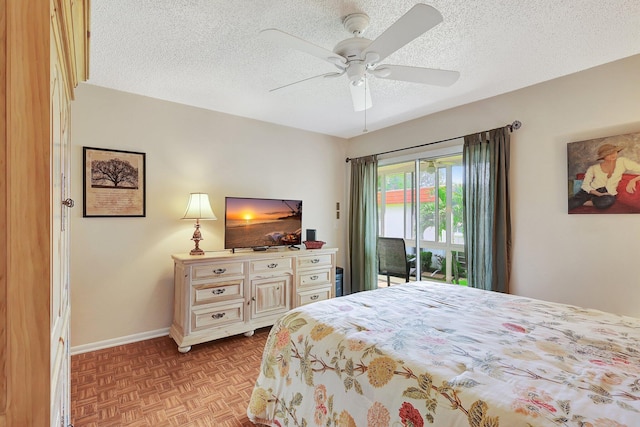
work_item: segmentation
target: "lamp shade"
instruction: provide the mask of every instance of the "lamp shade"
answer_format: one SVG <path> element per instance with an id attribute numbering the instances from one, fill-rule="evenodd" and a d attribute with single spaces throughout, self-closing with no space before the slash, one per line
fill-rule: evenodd
<path id="1" fill-rule="evenodd" d="M 208 194 L 204 193 L 191 193 L 190 196 L 187 208 L 183 217 L 183 219 L 192 219 L 215 220 L 217 219 L 211 208 Z"/>

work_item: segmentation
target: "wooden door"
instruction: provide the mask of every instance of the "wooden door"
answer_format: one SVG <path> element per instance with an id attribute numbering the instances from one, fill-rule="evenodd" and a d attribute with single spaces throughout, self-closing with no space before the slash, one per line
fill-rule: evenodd
<path id="1" fill-rule="evenodd" d="M 70 312 L 69 285 L 69 210 L 75 202 L 69 197 L 70 181 L 70 95 L 64 83 L 61 63 L 60 38 L 56 31 L 58 21 L 55 12 L 52 16 L 51 37 L 51 46 L 50 117 L 52 157 L 51 161 L 52 177 L 52 271 L 50 320 L 51 330 L 50 342 L 51 358 L 51 425 L 66 426 L 70 424 L 69 416 L 70 400 L 70 373 L 69 334 Z"/>
<path id="2" fill-rule="evenodd" d="M 69 147 L 69 105 L 77 80 L 86 80 L 88 24 L 88 0 L 0 0 L 0 97 L 3 101 L 0 106 L 0 199 L 7 203 L 0 203 L 0 426 L 65 426 L 69 424 L 69 304 L 68 213 L 61 203 L 68 197 Z M 83 39 L 77 41 L 75 52 L 69 49 L 69 41 L 76 37 Z M 80 68 L 72 76 L 71 63 Z M 73 55 L 86 56 L 76 61 L 71 60 Z M 80 21 L 74 24 L 69 20 L 77 17 Z"/>
<path id="3" fill-rule="evenodd" d="M 50 75 L 49 71 L 50 41 L 50 7 L 48 2 L 29 0 L 1 0 L 0 25 L 2 90 L 4 96 L 0 97 L 5 102 L 2 152 L 0 167 L 3 177 L 1 215 L 4 231 L 1 235 L 4 257 L 3 271 L 0 271 L 0 284 L 5 304 L 0 310 L 6 329 L 3 339 L 4 352 L 0 352 L 0 426 L 50 426 L 50 328 L 51 226 L 50 101 Z"/>

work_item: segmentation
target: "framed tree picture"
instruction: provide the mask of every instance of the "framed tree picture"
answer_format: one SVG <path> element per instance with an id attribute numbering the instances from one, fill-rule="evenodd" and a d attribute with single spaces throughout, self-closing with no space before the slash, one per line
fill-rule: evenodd
<path id="1" fill-rule="evenodd" d="M 83 217 L 145 217 L 146 213 L 145 174 L 145 153 L 87 147 L 83 147 L 83 162 L 84 166 L 83 187 Z"/>

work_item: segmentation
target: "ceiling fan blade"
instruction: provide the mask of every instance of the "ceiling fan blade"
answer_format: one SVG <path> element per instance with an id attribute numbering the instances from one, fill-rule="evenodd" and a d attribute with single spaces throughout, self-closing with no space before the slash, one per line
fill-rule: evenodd
<path id="1" fill-rule="evenodd" d="M 450 86 L 458 80 L 460 73 L 456 71 L 397 65 L 388 65 L 384 64 L 377 67 L 376 69 L 367 71 L 371 74 L 379 78 L 419 83 L 440 86 Z"/>
<path id="2" fill-rule="evenodd" d="M 429 5 L 418 3 L 402 16 L 370 44 L 362 53 L 362 58 L 365 58 L 368 52 L 376 53 L 379 57 L 375 62 L 383 61 L 383 59 L 443 21 L 443 18 L 439 11 Z"/>
<path id="3" fill-rule="evenodd" d="M 276 43 L 283 47 L 290 48 L 312 55 L 329 62 L 341 68 L 346 62 L 345 58 L 329 50 L 297 37 L 276 29 L 266 29 L 259 32 L 266 39 Z"/>
<path id="4" fill-rule="evenodd" d="M 372 107 L 372 102 L 370 93 L 369 89 L 369 85 L 364 82 L 359 85 L 355 85 L 353 82 L 349 82 L 349 86 L 350 88 L 353 105 L 356 112 L 361 111 L 368 109 Z"/>
<path id="5" fill-rule="evenodd" d="M 323 74 L 310 77 L 297 81 L 272 89 L 268 91 L 271 92 L 291 86 L 300 83 L 310 80 L 323 77 L 327 78 L 338 77 L 344 74 L 344 71 L 340 72 L 333 72 L 325 73 Z"/>

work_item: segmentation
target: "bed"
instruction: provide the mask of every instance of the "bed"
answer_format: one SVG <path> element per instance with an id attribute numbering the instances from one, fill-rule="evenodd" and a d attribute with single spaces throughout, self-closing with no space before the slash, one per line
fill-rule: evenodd
<path id="1" fill-rule="evenodd" d="M 640 426 L 640 319 L 571 306 L 436 282 L 412 282 L 315 303 L 289 311 L 273 327 L 266 342 L 261 367 L 247 410 L 249 419 L 256 424 L 271 426 L 356 426 L 379 427 L 395 426 L 482 427 L 554 426 L 603 427 Z"/>

